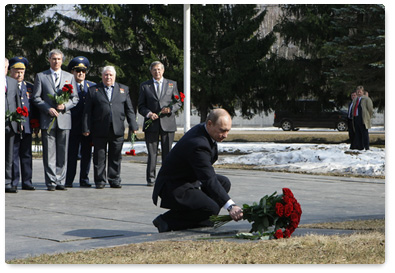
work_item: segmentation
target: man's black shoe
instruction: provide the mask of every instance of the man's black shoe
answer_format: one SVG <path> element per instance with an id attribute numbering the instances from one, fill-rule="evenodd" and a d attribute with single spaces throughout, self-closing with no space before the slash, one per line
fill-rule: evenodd
<path id="1" fill-rule="evenodd" d="M 22 190 L 27 190 L 34 191 L 35 189 L 35 187 L 33 186 L 27 185 L 23 185 L 22 188 Z"/>
<path id="2" fill-rule="evenodd" d="M 110 186 L 112 188 L 122 188 L 121 184 L 119 183 L 111 183 Z"/>
<path id="3" fill-rule="evenodd" d="M 92 186 L 90 183 L 86 182 L 80 182 L 80 187 L 87 187 L 87 188 Z"/>
<path id="4" fill-rule="evenodd" d="M 7 193 L 17 193 L 18 192 L 17 187 L 9 187 L 11 188 L 6 188 L 5 191 Z"/>
<path id="5" fill-rule="evenodd" d="M 105 183 L 96 183 L 96 189 L 103 189 L 105 187 Z"/>
<path id="6" fill-rule="evenodd" d="M 170 230 L 167 223 L 163 220 L 161 216 L 160 215 L 154 219 L 153 222 L 154 226 L 158 228 L 159 233 L 166 232 L 170 231 Z"/>
<path id="7" fill-rule="evenodd" d="M 57 185 L 55 189 L 58 190 L 68 190 L 64 187 L 66 186 L 61 185 Z"/>

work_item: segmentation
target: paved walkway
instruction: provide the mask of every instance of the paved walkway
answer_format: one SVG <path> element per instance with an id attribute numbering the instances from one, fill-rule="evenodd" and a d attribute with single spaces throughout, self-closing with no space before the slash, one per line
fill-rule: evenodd
<path id="1" fill-rule="evenodd" d="M 107 187 L 101 190 L 93 188 L 79 188 L 76 182 L 74 188 L 63 191 L 50 192 L 45 189 L 42 159 L 34 159 L 34 183 L 37 191 L 32 192 L 19 190 L 18 194 L 5 194 L 5 260 L 58 252 L 74 251 L 159 240 L 184 240 L 249 230 L 250 224 L 246 221 L 232 222 L 216 230 L 209 228 L 159 234 L 152 224 L 153 219 L 165 210 L 153 205 L 151 200 L 152 188 L 145 185 L 145 163 L 140 163 L 142 158 L 133 157 L 134 163 L 130 162 L 131 157 L 124 157 L 122 165 L 122 189 L 114 189 Z M 375 218 L 385 218 L 385 180 L 306 175 L 257 171 L 217 169 L 218 173 L 228 176 L 232 182 L 231 197 L 237 204 L 251 203 L 275 191 L 281 192 L 281 187 L 290 187 L 301 204 L 303 212 L 301 223 L 306 223 Z M 303 235 L 313 230 L 296 229 L 295 235 Z M 317 232 L 328 234 L 335 231 L 317 230 Z"/>

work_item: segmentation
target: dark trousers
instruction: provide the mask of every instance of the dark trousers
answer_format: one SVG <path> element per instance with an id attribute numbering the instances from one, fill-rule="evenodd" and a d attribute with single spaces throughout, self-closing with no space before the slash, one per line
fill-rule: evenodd
<path id="1" fill-rule="evenodd" d="M 32 183 L 32 135 L 28 134 L 22 133 L 22 139 L 21 134 L 17 134 L 14 139 L 13 160 L 12 186 L 18 186 L 19 181 L 21 177 L 22 186 L 33 186 Z"/>
<path id="2" fill-rule="evenodd" d="M 109 137 L 96 137 L 93 135 L 94 152 L 93 156 L 94 172 L 94 180 L 95 184 L 102 183 L 106 183 L 107 180 L 110 184 L 120 184 L 121 182 L 120 171 L 121 173 L 122 148 L 124 140 L 124 136 L 118 136 L 114 135 L 114 131 L 111 125 Z M 108 160 L 108 170 L 106 174 L 106 164 Z"/>
<path id="3" fill-rule="evenodd" d="M 354 149 L 362 150 L 364 149 L 369 150 L 369 139 L 368 128 L 367 130 L 364 124 L 363 123 L 361 115 L 354 117 L 353 121 L 354 121 L 355 134 L 354 143 Z"/>
<path id="4" fill-rule="evenodd" d="M 68 158 L 66 178 L 66 185 L 72 185 L 76 174 L 78 155 L 80 151 L 81 156 L 80 161 L 80 172 L 79 183 L 84 182 L 89 184 L 89 172 L 91 163 L 92 155 L 92 136 L 74 135 L 70 135 L 68 151 Z"/>
<path id="5" fill-rule="evenodd" d="M 355 149 L 354 144 L 355 134 L 353 124 L 353 119 L 348 119 L 348 132 L 350 144 L 350 149 Z"/>
<path id="6" fill-rule="evenodd" d="M 167 155 L 170 151 L 172 147 L 173 142 L 175 133 L 173 132 L 165 132 L 161 129 L 157 132 L 145 132 L 145 138 L 146 146 L 148 151 L 148 155 L 146 173 L 146 182 L 155 182 L 156 174 L 157 155 L 158 151 L 159 141 L 159 137 L 160 135 L 161 145 L 162 163 L 163 163 Z"/>
<path id="7" fill-rule="evenodd" d="M 212 226 L 212 224 L 209 220 L 210 215 L 218 215 L 221 208 L 211 197 L 209 192 L 203 187 L 199 187 L 198 180 L 194 187 L 190 187 L 184 191 L 182 199 L 177 198 L 176 205 L 160 217 L 168 224 L 170 230 L 182 230 L 192 228 L 208 226 Z M 217 174 L 217 178 L 227 193 L 230 191 L 231 183 L 227 177 Z"/>
<path id="8" fill-rule="evenodd" d="M 11 188 L 12 186 L 12 176 L 13 168 L 12 170 L 13 162 L 13 149 L 15 137 L 15 133 L 9 128 L 11 127 L 6 125 L 5 142 L 5 188 Z"/>

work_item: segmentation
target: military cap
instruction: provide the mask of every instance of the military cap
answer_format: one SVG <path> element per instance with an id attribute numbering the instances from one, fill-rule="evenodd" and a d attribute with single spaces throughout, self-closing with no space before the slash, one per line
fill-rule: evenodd
<path id="1" fill-rule="evenodd" d="M 29 63 L 27 59 L 23 57 L 19 56 L 18 57 L 14 57 L 9 60 L 9 67 L 11 68 L 22 69 L 26 69 Z"/>
<path id="2" fill-rule="evenodd" d="M 86 57 L 82 56 L 78 56 L 78 57 L 73 58 L 70 62 L 68 66 L 69 71 L 70 70 L 77 69 L 88 69 L 90 65 L 89 61 Z"/>

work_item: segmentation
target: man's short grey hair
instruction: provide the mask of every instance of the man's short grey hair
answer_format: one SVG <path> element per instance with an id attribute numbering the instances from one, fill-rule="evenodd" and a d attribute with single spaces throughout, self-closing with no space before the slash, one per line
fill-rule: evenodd
<path id="1" fill-rule="evenodd" d="M 161 65 L 161 68 L 164 70 L 165 69 L 163 63 L 162 63 L 159 61 L 156 61 L 152 62 L 149 68 L 150 72 L 151 71 L 153 67 L 157 65 Z"/>
<path id="2" fill-rule="evenodd" d="M 209 113 L 206 119 L 206 123 L 210 120 L 212 123 L 213 124 L 215 125 L 220 117 L 225 116 L 227 116 L 231 117 L 229 113 L 224 109 L 220 108 L 215 108 L 217 109 L 212 109 Z"/>
<path id="3" fill-rule="evenodd" d="M 7 64 L 8 66 L 9 62 L 9 61 L 6 57 L 5 60 L 5 64 Z"/>
<path id="4" fill-rule="evenodd" d="M 53 55 L 55 54 L 60 55 L 62 56 L 62 60 L 64 59 L 64 55 L 62 51 L 58 49 L 54 49 L 50 51 L 48 55 L 49 60 L 52 56 Z"/>
<path id="5" fill-rule="evenodd" d="M 116 71 L 114 66 L 105 66 L 102 70 L 102 76 L 106 71 L 110 71 L 115 75 L 116 75 Z"/>

